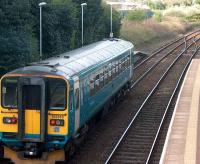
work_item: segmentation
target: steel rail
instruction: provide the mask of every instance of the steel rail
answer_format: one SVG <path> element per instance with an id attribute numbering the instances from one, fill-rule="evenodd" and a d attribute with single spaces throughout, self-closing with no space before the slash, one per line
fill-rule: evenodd
<path id="1" fill-rule="evenodd" d="M 159 85 L 164 78 L 172 67 L 184 53 L 185 51 L 191 47 L 194 43 L 191 43 L 187 48 L 186 50 L 180 53 L 170 65 L 161 77 L 157 83 L 146 98 L 140 107 L 136 114 L 135 114 L 133 118 L 120 138 L 112 151 L 106 161 L 105 164 L 109 164 L 108 163 L 112 157 L 116 150 L 120 144 L 121 142 L 124 138 L 130 128 L 135 120 L 141 112 L 144 106 L 152 95 L 156 90 Z"/>
<path id="2" fill-rule="evenodd" d="M 196 43 L 194 43 L 196 47 L 194 52 L 193 55 L 192 55 L 184 68 L 184 70 L 183 70 L 179 79 L 170 99 L 167 106 L 165 110 L 165 112 L 163 116 L 157 132 L 153 143 L 151 148 L 149 154 L 145 163 L 148 164 L 150 160 L 153 150 L 155 147 L 156 142 L 160 133 L 160 131 L 164 123 L 164 121 L 166 117 L 166 115 L 168 111 L 172 101 L 177 91 L 182 79 L 183 79 L 184 75 L 187 70 L 187 69 L 189 66 L 193 58 L 196 54 L 200 48 L 200 47 L 197 47 L 197 44 L 195 40 L 193 41 Z"/>
<path id="3" fill-rule="evenodd" d="M 197 30 L 186 35 L 179 38 L 174 41 L 169 43 L 160 49 L 159 49 L 151 55 L 137 65 L 132 69 L 135 70 L 136 69 L 148 60 L 155 56 L 156 55 L 170 46 L 179 41 L 182 39 L 185 39 L 189 36 L 195 33 L 200 31 L 200 29 Z"/>
<path id="4" fill-rule="evenodd" d="M 154 68 L 165 58 L 171 54 L 171 52 L 172 52 L 177 48 L 183 44 L 185 43 L 180 43 L 182 44 L 177 45 L 174 49 L 169 52 L 155 63 L 153 64 L 155 65 L 153 65 L 144 73 L 135 81 L 133 83 L 130 88 L 132 89 L 135 85 L 139 83 L 150 71 Z M 187 46 L 186 48 L 184 48 L 183 52 L 188 48 Z M 200 35 L 200 34 L 196 34 L 195 37 L 199 35 Z M 191 38 L 187 40 L 185 41 L 187 41 L 191 39 L 193 38 Z"/>

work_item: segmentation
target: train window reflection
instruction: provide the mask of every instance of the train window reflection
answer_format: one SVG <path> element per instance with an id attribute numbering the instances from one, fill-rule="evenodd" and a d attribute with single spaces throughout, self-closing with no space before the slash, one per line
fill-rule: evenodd
<path id="1" fill-rule="evenodd" d="M 25 108 L 28 109 L 35 109 L 40 110 L 41 102 L 41 89 L 39 85 L 24 85 L 22 91 L 23 89 L 23 103 Z"/>
<path id="2" fill-rule="evenodd" d="M 13 78 L 7 78 L 3 79 L 2 84 L 2 106 L 8 108 L 17 108 L 17 78 L 15 77 L 11 77 Z"/>
<path id="3" fill-rule="evenodd" d="M 64 80 L 60 79 L 49 79 L 49 96 L 48 94 L 49 100 L 49 106 L 50 110 L 64 110 L 66 105 L 66 84 Z"/>

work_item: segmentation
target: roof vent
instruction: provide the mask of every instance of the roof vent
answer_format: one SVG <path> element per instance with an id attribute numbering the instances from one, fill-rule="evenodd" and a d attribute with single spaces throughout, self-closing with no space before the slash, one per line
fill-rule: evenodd
<path id="1" fill-rule="evenodd" d="M 60 66 L 60 65 L 61 64 L 57 63 L 54 65 L 55 67 Z"/>
<path id="2" fill-rule="evenodd" d="M 69 59 L 71 57 L 69 56 L 64 56 L 64 58 Z"/>

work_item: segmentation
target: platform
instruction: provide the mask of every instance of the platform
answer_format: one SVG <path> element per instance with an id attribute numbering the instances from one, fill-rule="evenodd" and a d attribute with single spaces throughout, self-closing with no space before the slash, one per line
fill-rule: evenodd
<path id="1" fill-rule="evenodd" d="M 200 59 L 194 59 L 191 64 L 188 70 L 181 88 L 175 108 L 169 128 L 164 146 L 160 161 L 160 164 L 195 164 L 200 163 L 200 159 L 199 155 L 200 149 L 200 113 L 199 109 L 200 95 Z"/>

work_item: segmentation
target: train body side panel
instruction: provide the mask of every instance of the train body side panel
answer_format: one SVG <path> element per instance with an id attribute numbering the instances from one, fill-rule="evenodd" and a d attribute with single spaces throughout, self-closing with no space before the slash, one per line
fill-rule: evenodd
<path id="1" fill-rule="evenodd" d="M 81 111 L 80 116 L 81 114 L 80 121 L 80 126 L 82 126 L 92 117 L 100 110 L 107 101 L 111 99 L 114 94 L 121 88 L 129 81 L 132 73 L 131 68 L 132 70 L 132 63 L 131 63 L 129 68 L 127 68 L 122 72 L 114 78 L 107 84 L 100 89 L 95 95 L 91 97 L 89 92 L 90 89 L 88 85 L 87 84 L 87 88 L 83 88 L 84 79 L 83 81 L 82 79 L 81 87 L 80 92 L 81 90 L 81 98 L 80 96 L 81 102 Z M 85 93 L 82 92 L 87 92 Z"/>

